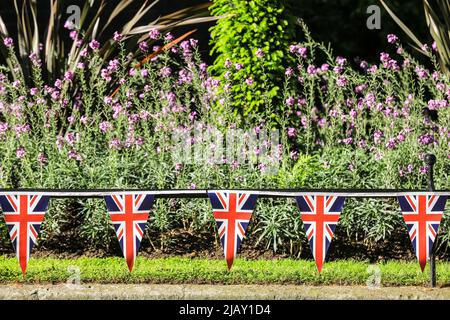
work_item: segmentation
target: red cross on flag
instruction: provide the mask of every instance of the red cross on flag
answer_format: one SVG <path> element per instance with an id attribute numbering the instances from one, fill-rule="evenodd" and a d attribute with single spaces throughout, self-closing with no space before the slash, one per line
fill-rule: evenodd
<path id="1" fill-rule="evenodd" d="M 152 205 L 153 205 L 154 195 L 138 193 L 117 193 L 109 196 L 105 196 L 106 205 L 116 232 L 119 242 L 121 248 L 127 263 L 130 272 L 132 271 L 142 238 L 145 231 L 147 222 Z"/>

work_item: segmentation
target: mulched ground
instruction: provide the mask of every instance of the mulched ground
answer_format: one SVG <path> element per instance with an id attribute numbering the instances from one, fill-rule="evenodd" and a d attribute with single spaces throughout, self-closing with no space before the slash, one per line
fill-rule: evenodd
<path id="1" fill-rule="evenodd" d="M 192 257 L 219 259 L 223 258 L 223 249 L 214 234 L 208 233 L 202 233 L 186 232 L 186 230 L 172 230 L 163 237 L 159 233 L 152 234 L 151 232 L 145 236 L 142 242 L 139 255 L 147 258 L 182 257 Z M 381 262 L 387 260 L 414 260 L 415 256 L 408 235 L 403 232 L 394 233 L 388 239 L 376 242 L 366 242 L 361 239 L 350 238 L 340 230 L 336 230 L 328 255 L 328 261 L 339 259 L 346 259 L 367 260 L 373 263 Z M 253 237 L 244 241 L 238 254 L 240 258 L 255 259 L 276 259 L 289 258 L 312 259 L 312 255 L 308 244 L 305 240 L 301 245 L 291 250 L 282 247 L 276 254 L 273 249 L 257 245 Z M 75 258 L 81 256 L 96 257 L 121 256 L 120 246 L 116 244 L 108 250 L 84 250 L 80 245 L 68 248 L 39 247 L 34 250 L 33 257 Z M 440 249 L 438 253 L 438 260 L 449 260 L 449 254 L 444 250 Z M 0 247 L 0 254 L 14 255 L 12 248 Z"/>
<path id="2" fill-rule="evenodd" d="M 191 257 L 221 259 L 223 255 L 223 250 L 219 241 L 214 233 L 203 233 L 189 232 L 184 229 L 175 229 L 163 234 L 149 230 L 143 238 L 139 254 L 147 258 L 182 257 Z M 415 256 L 407 233 L 403 230 L 395 231 L 387 239 L 374 242 L 370 242 L 350 237 L 338 227 L 328 252 L 328 261 L 339 259 L 346 259 L 367 260 L 374 263 L 395 259 L 404 260 L 414 260 Z M 83 244 L 76 240 L 76 234 L 65 233 L 66 237 L 45 242 L 33 250 L 33 257 L 44 257 L 73 258 L 82 256 L 97 257 L 120 256 L 121 252 L 118 243 L 113 241 L 113 245 L 107 250 L 97 250 L 87 249 Z M 312 259 L 312 255 L 306 239 L 301 244 L 295 243 L 293 247 L 282 247 L 275 253 L 272 247 L 268 248 L 256 243 L 258 237 L 250 237 L 244 240 L 238 254 L 240 258 L 255 259 L 276 259 L 289 258 Z M 0 254 L 14 255 L 12 248 L 8 243 L 3 242 L 3 247 L 0 242 Z M 438 259 L 445 260 L 450 260 L 450 253 L 444 248 L 440 248 L 438 252 Z"/>

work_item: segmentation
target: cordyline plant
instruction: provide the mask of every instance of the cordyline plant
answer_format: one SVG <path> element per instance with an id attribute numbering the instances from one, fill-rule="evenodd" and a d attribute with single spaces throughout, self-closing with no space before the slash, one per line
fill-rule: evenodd
<path id="1" fill-rule="evenodd" d="M 450 73 L 450 2 L 447 0 L 437 0 L 432 2 L 432 4 L 427 0 L 423 0 L 426 23 L 429 28 L 431 36 L 434 40 L 433 47 L 438 53 L 438 58 L 440 65 L 440 67 L 443 72 Z M 433 57 L 432 56 L 426 46 L 418 38 L 401 20 L 390 8 L 385 1 L 380 0 L 383 5 L 391 16 L 395 21 L 407 35 L 414 44 L 412 45 L 416 50 L 429 57 Z"/>
<path id="2" fill-rule="evenodd" d="M 138 43 L 142 47 L 149 46 L 154 40 L 148 32 L 153 29 L 167 31 L 176 27 L 212 21 L 217 17 L 209 17 L 208 7 L 209 3 L 193 6 L 160 17 L 150 22 L 148 17 L 160 0 L 148 1 L 122 0 L 118 1 L 100 0 L 83 0 L 79 26 L 75 26 L 71 21 L 67 21 L 68 16 L 64 10 L 74 1 L 60 0 L 50 0 L 48 22 L 44 31 L 39 28 L 38 19 L 44 19 L 42 9 L 45 7 L 36 0 L 2 0 L 2 8 L 6 1 L 15 8 L 18 40 L 17 52 L 18 57 L 11 57 L 4 48 L 0 50 L 0 54 L 10 68 L 14 70 L 10 75 L 15 81 L 21 77 L 26 80 L 30 79 L 33 64 L 42 64 L 44 68 L 44 78 L 50 82 L 60 79 L 68 71 L 73 72 L 77 64 L 89 48 L 89 41 L 94 40 L 102 45 L 98 53 L 104 63 L 117 51 L 117 43 L 113 40 L 114 34 L 110 27 L 115 26 L 125 42 L 123 46 L 131 53 L 135 53 Z M 0 11 L 0 37 L 7 39 L 10 35 Z M 133 14 L 131 19 L 125 19 L 124 14 L 131 15 L 126 10 L 131 5 L 139 2 L 142 4 Z M 63 28 L 68 29 L 65 33 Z"/>

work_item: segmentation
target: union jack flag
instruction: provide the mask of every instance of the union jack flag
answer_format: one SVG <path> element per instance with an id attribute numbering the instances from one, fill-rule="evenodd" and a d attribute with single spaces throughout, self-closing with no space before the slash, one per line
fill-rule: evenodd
<path id="1" fill-rule="evenodd" d="M 243 239 L 254 209 L 258 195 L 247 192 L 219 191 L 217 192 L 209 192 L 208 195 L 212 205 L 214 217 L 216 221 L 219 235 L 224 251 L 229 271 L 231 268 L 235 257 Z"/>
<path id="2" fill-rule="evenodd" d="M 9 231 L 10 237 L 23 274 L 25 275 L 30 254 L 39 234 L 40 228 L 49 205 L 49 197 L 35 194 L 4 194 L 0 196 L 0 205 L 2 209 L 4 218 Z"/>
<path id="3" fill-rule="evenodd" d="M 312 252 L 315 259 L 318 272 L 320 273 L 337 224 L 343 208 L 345 198 L 343 197 L 328 195 L 307 195 L 303 196 L 295 197 L 301 213 L 301 218 L 303 222 L 306 235 L 309 241 Z"/>
<path id="4" fill-rule="evenodd" d="M 130 272 L 132 271 L 142 238 L 145 231 L 148 218 L 154 199 L 154 195 L 142 194 L 124 194 L 113 194 L 109 196 L 105 196 L 106 205 L 118 238 L 120 246 L 126 260 Z"/>
<path id="5" fill-rule="evenodd" d="M 444 211 L 447 196 L 438 196 L 431 194 L 424 194 L 422 195 L 415 195 L 399 196 L 398 199 L 403 215 L 404 220 L 407 226 L 410 238 L 420 265 L 422 272 L 423 272 L 430 254 L 432 251 L 434 243 Z"/>

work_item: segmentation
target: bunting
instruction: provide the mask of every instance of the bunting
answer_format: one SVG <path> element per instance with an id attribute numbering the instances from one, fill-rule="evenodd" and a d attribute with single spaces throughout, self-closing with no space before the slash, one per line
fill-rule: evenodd
<path id="1" fill-rule="evenodd" d="M 425 194 L 400 196 L 399 195 L 398 199 L 402 212 L 404 220 L 407 226 L 410 238 L 422 271 L 423 272 L 431 251 L 432 252 L 434 243 L 444 211 L 447 196 L 440 196 L 423 193 Z"/>
<path id="2" fill-rule="evenodd" d="M 343 197 L 331 195 L 306 195 L 296 197 L 296 201 L 301 213 L 301 217 L 308 240 L 310 244 L 311 250 L 315 259 L 318 272 L 320 273 L 328 251 L 334 232 L 336 226 L 343 208 L 345 198 Z"/>
<path id="3" fill-rule="evenodd" d="M 43 222 L 49 203 L 49 197 L 35 194 L 24 194 L 20 193 L 14 194 L 0 195 L 0 205 L 2 209 L 4 218 L 9 232 L 10 238 L 21 268 L 22 274 L 26 273 L 27 266 L 32 248 L 36 244 L 42 222 Z"/>
<path id="4" fill-rule="evenodd" d="M 146 194 L 117 193 L 109 196 L 105 196 L 106 205 L 118 238 L 120 246 L 125 258 L 130 272 L 132 271 L 142 238 L 145 231 L 147 222 L 154 200 L 154 195 Z"/>
<path id="5" fill-rule="evenodd" d="M 207 192 L 212 205 L 214 218 L 216 222 L 219 235 L 224 251 L 229 271 L 231 268 L 235 257 L 244 237 L 255 206 L 256 205 L 257 195 L 250 192 L 230 191 L 218 191 L 214 192 Z"/>

